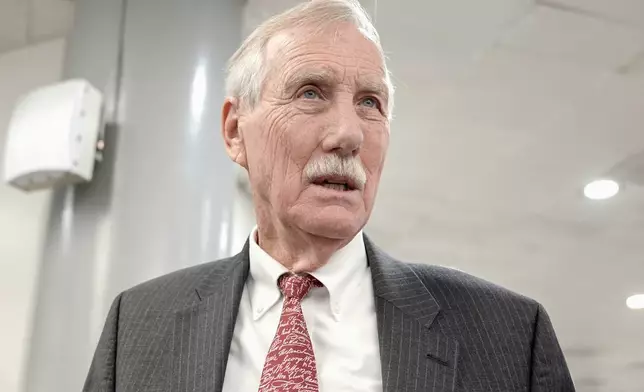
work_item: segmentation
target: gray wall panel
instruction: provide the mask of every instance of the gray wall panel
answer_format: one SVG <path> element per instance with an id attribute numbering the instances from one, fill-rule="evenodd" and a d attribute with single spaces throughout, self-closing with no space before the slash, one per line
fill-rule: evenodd
<path id="1" fill-rule="evenodd" d="M 242 1 L 232 0 L 130 0 L 124 1 L 76 0 L 76 26 L 69 40 L 65 69 L 65 77 L 85 77 L 106 94 L 106 147 L 104 161 L 97 166 L 93 183 L 55 190 L 41 271 L 26 385 L 27 391 L 66 392 L 80 390 L 109 304 L 114 296 L 130 286 L 167 272 L 227 255 L 231 252 L 232 212 L 235 184 L 232 164 L 225 155 L 220 136 L 220 112 L 223 96 L 223 70 L 225 62 L 240 43 Z"/>

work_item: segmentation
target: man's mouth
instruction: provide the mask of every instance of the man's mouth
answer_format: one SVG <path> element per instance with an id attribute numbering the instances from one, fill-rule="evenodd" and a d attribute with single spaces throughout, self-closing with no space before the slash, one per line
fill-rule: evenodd
<path id="1" fill-rule="evenodd" d="M 355 182 L 351 179 L 347 177 L 324 177 L 313 180 L 313 184 L 337 191 L 351 191 L 357 189 Z"/>

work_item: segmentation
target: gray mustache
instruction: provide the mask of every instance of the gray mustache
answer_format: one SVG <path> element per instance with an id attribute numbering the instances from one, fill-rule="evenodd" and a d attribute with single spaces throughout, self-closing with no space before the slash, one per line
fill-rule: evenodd
<path id="1" fill-rule="evenodd" d="M 347 177 L 355 182 L 357 188 L 363 190 L 367 179 L 366 172 L 359 158 L 355 157 L 344 157 L 334 154 L 329 154 L 308 163 L 304 170 L 304 177 L 310 182 L 320 177 L 327 176 L 338 176 Z"/>

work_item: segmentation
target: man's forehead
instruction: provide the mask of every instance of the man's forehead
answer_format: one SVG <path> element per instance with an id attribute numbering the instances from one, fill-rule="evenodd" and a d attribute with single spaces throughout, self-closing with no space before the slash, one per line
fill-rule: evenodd
<path id="1" fill-rule="evenodd" d="M 289 44 L 293 43 L 295 36 L 294 31 L 290 30 L 285 30 L 274 35 L 267 41 L 266 46 L 266 57 L 269 59 L 274 59 L 281 54 L 288 48 Z"/>
<path id="2" fill-rule="evenodd" d="M 324 53 L 328 54 L 329 50 L 339 56 L 341 52 L 349 52 L 344 54 L 347 58 L 362 59 L 384 68 L 383 58 L 375 43 L 366 37 L 357 27 L 345 22 L 330 25 L 323 28 L 307 27 L 294 27 L 278 32 L 269 39 L 266 46 L 266 58 L 270 61 L 284 62 L 293 57 L 297 57 Z"/>
<path id="3" fill-rule="evenodd" d="M 383 89 L 386 85 L 385 76 L 386 72 L 382 58 L 375 49 L 371 54 L 366 51 L 362 53 L 355 52 L 345 58 L 345 61 L 337 61 L 342 55 L 331 52 L 327 49 L 318 53 L 315 43 L 321 42 L 310 35 L 298 35 L 296 31 L 290 30 L 278 34 L 271 38 L 268 43 L 266 55 L 270 62 L 278 83 L 285 83 L 300 79 L 324 79 L 329 82 L 348 82 L 347 78 L 351 78 L 357 83 L 378 90 Z M 364 40 L 371 44 L 365 37 Z M 370 58 L 365 59 L 370 54 Z M 363 59 L 367 61 L 359 61 Z"/>

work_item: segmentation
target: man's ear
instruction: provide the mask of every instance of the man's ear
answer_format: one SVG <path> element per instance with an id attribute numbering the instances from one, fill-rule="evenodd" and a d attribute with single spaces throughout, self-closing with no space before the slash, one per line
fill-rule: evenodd
<path id="1" fill-rule="evenodd" d="M 224 102 L 222 110 L 222 134 L 227 153 L 232 160 L 241 166 L 248 170 L 246 151 L 243 135 L 239 128 L 239 100 L 235 98 L 227 97 Z"/>

